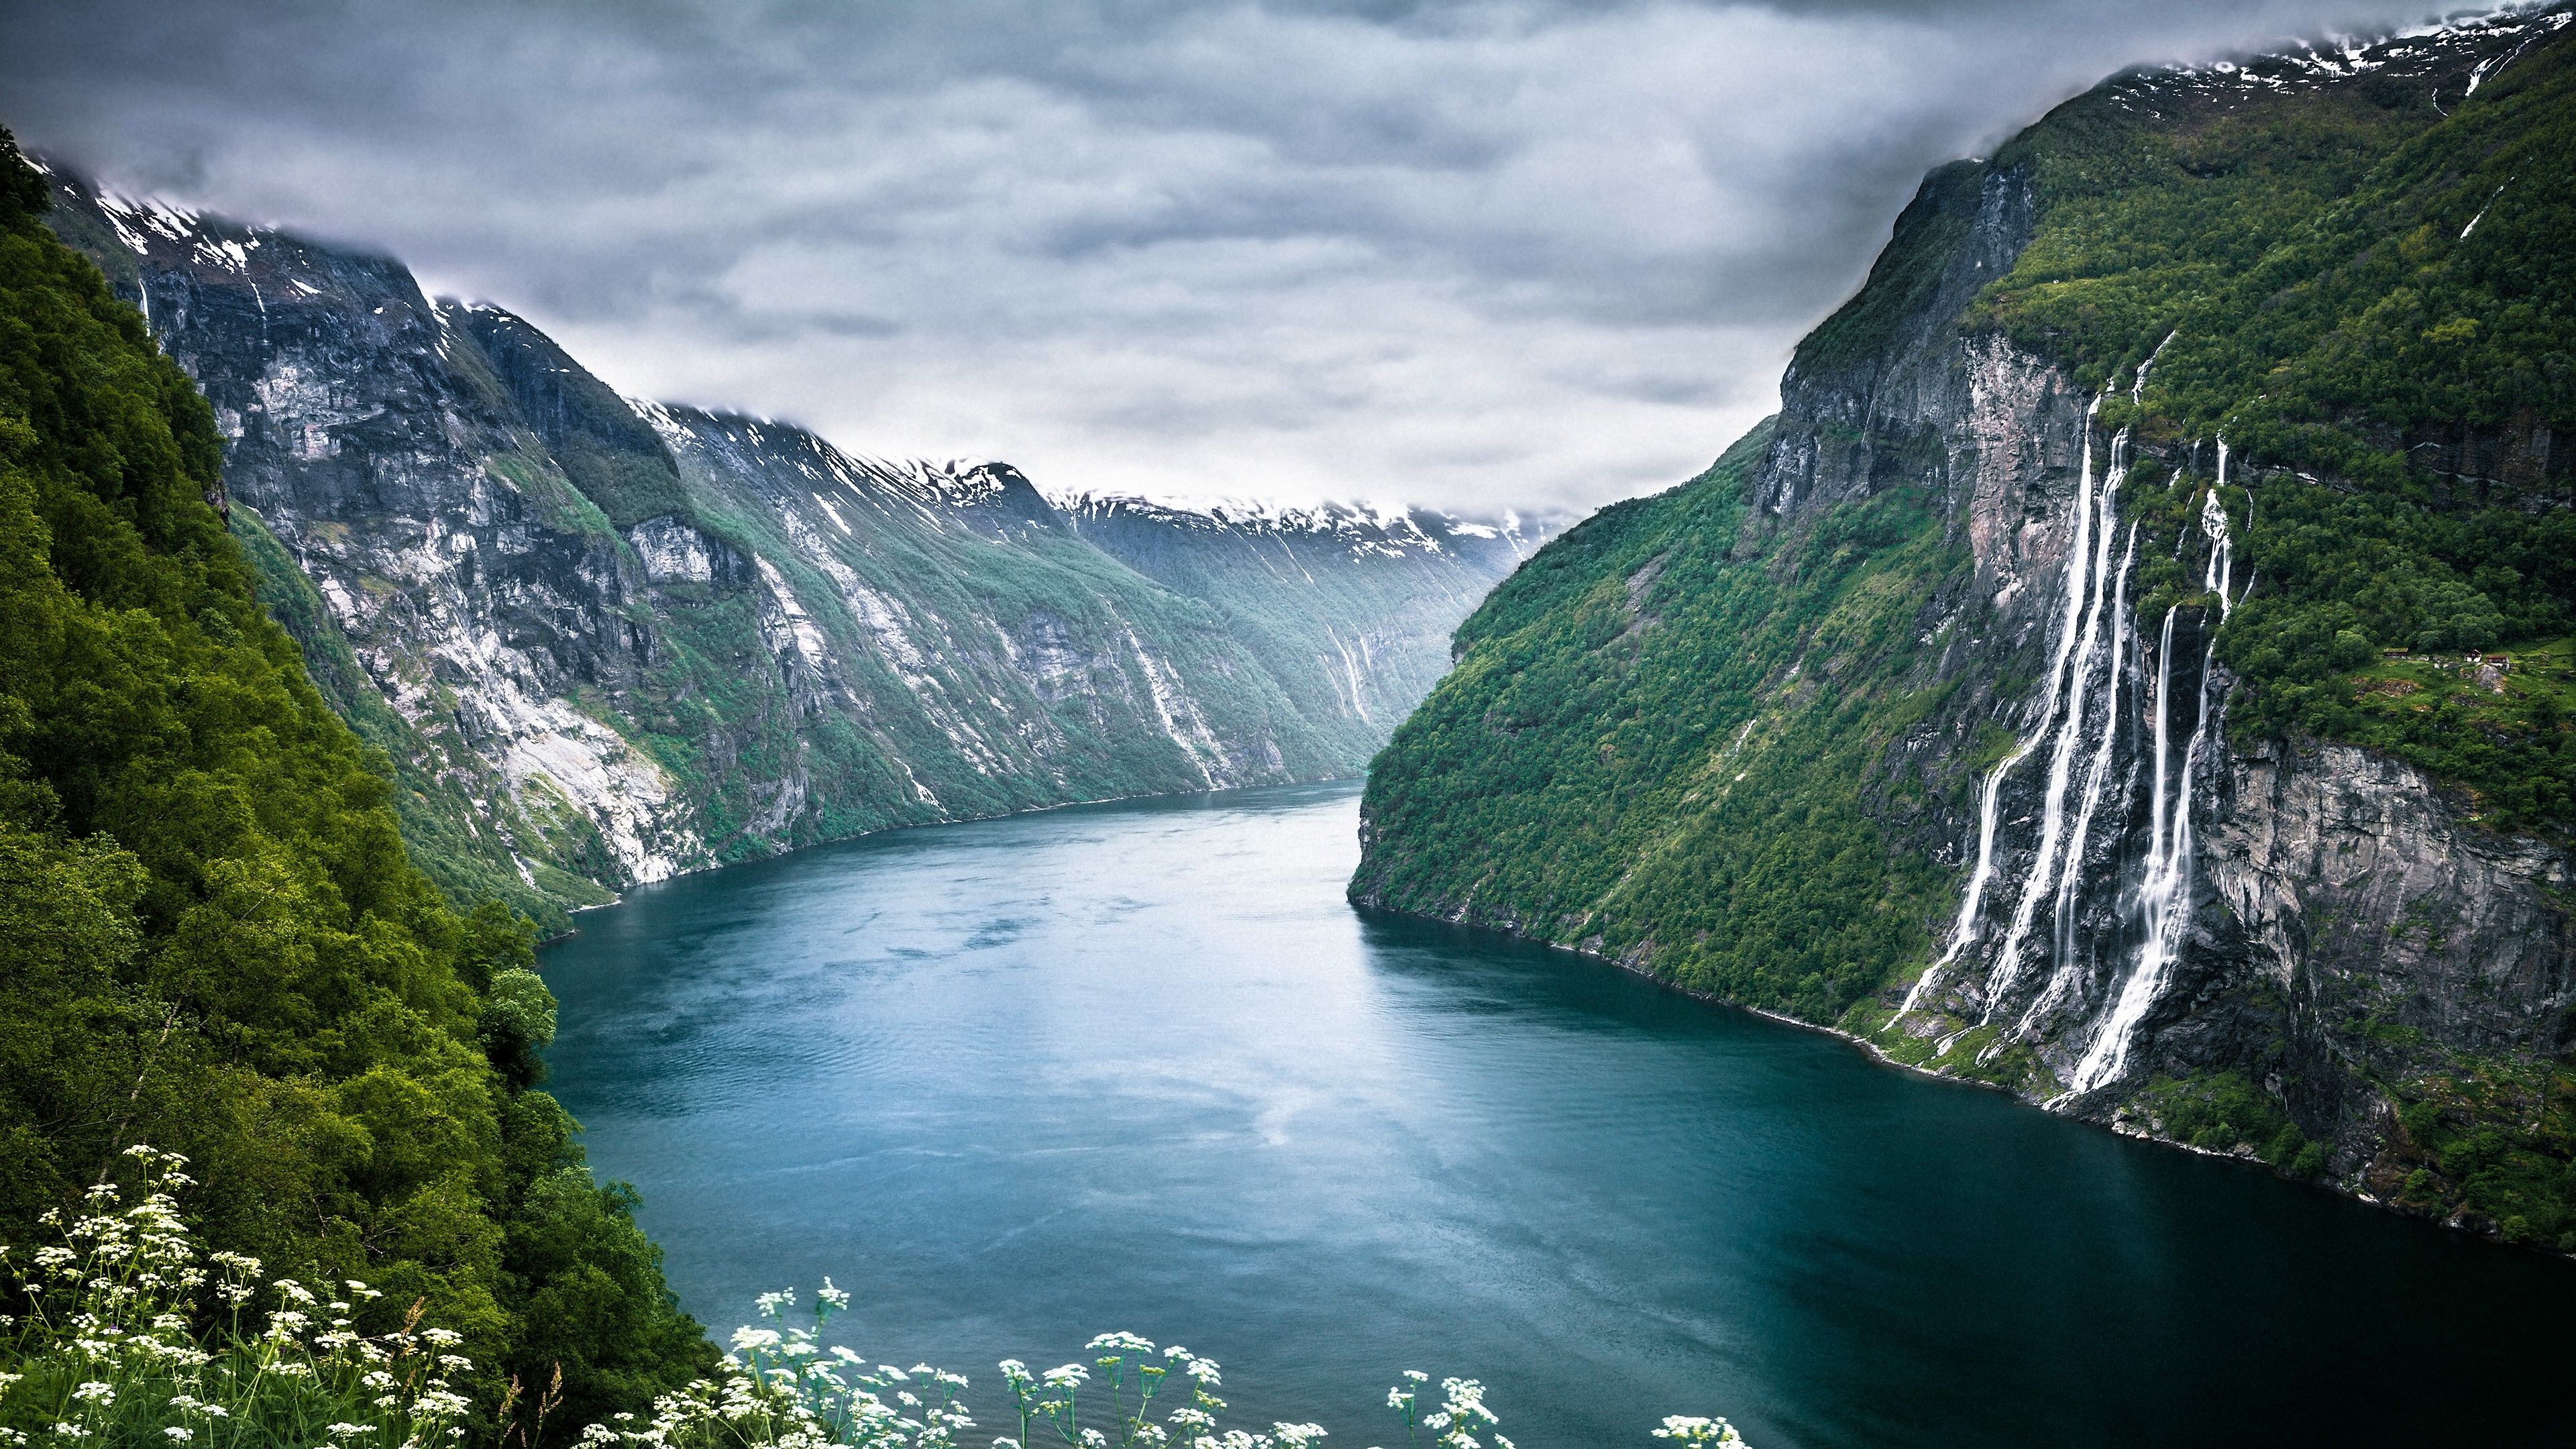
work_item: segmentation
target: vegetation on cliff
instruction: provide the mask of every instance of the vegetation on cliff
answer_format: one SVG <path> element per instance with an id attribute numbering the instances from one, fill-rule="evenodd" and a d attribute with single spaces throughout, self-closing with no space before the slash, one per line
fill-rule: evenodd
<path id="1" fill-rule="evenodd" d="M 2576 829 L 2576 734 L 2566 730 L 2563 692 L 2530 673 L 2504 680 L 2502 708 L 2443 692 L 2392 710 L 2372 697 L 2366 672 L 2388 648 L 2453 655 L 2502 649 L 2521 655 L 2576 628 L 2576 477 L 2563 453 L 2576 430 L 2576 33 L 2537 35 L 2468 94 L 2372 74 L 2330 85 L 2297 75 L 2270 86 L 2220 72 L 2147 101 L 2116 83 L 2073 102 L 1996 155 L 1995 166 L 2027 170 L 2040 202 L 2033 240 L 1982 301 L 1987 320 L 2024 346 L 2063 360 L 2085 388 L 2109 388 L 2104 425 L 2134 422 L 2148 448 L 2224 437 L 2241 462 L 2227 501 L 2255 587 L 2221 636 L 2221 656 L 2245 681 L 2230 720 L 2239 731 L 2315 735 L 2382 747 L 2474 791 L 2483 818 L 2501 830 Z M 2152 357 L 2141 396 L 2127 395 Z"/>
<path id="2" fill-rule="evenodd" d="M 2063 1088 L 2008 1017 L 1958 1020 L 1927 1036 L 1889 1029 L 1897 994 L 1942 947 L 1966 862 L 1934 863 L 1976 812 L 1976 783 L 2017 747 L 2007 707 L 2043 693 L 2044 641 L 1992 639 L 1938 669 L 1967 560 L 1966 501 L 1932 495 L 1954 461 L 1902 398 L 1868 414 L 1917 350 L 2002 341 L 2061 365 L 2078 395 L 2099 394 L 2096 461 L 2123 427 L 2134 444 L 2115 523 L 2138 549 L 2125 585 L 2143 649 L 2172 609 L 2217 622 L 2204 579 L 2203 503 L 2215 494 L 2236 542 L 2231 603 L 2215 648 L 2239 684 L 2226 713 L 2238 742 L 2341 740 L 2385 749 L 2459 790 L 2479 824 L 2563 845 L 2576 824 L 2576 699 L 2566 669 L 2576 610 L 2576 242 L 2576 28 L 2531 15 L 2374 50 L 2116 78 L 2046 117 L 1994 156 L 1931 175 L 1860 293 L 1801 344 L 1789 388 L 1797 446 L 1850 447 L 1873 466 L 1777 514 L 1751 512 L 1760 435 L 1676 491 L 1608 509 L 1547 546 L 1460 629 L 1458 668 L 1397 734 L 1372 773 L 1356 899 L 1595 949 L 1689 987 L 1868 1035 L 1900 1059 L 2050 1097 Z M 2355 1183 L 2409 1207 L 2576 1250 L 2570 1075 L 2564 1053 L 2484 1059 L 2397 1024 L 2392 1000 L 2330 1070 L 2407 1115 Z M 2297 1026 L 2284 1007 L 2226 1060 L 2128 1104 L 2175 1135 L 2314 1171 L 2335 1110 L 2276 1069 Z"/>
<path id="3" fill-rule="evenodd" d="M 497 906 L 460 914 L 407 860 L 384 772 L 308 682 L 297 646 L 259 607 L 252 573 L 217 512 L 219 445 L 209 407 L 92 266 L 41 228 L 45 182 L 0 139 L 0 1241 L 29 1244 L 44 1213 L 73 1209 L 140 1139 L 187 1155 L 203 1185 L 195 1206 L 210 1241 L 292 1273 L 369 1281 L 383 1296 L 349 1312 L 363 1333 L 387 1333 L 417 1299 L 487 1367 L 460 1386 L 489 1394 L 508 1376 L 543 1385 L 560 1366 L 565 1409 L 594 1414 L 636 1404 L 704 1369 L 712 1354 L 663 1286 L 657 1252 L 631 1222 L 629 1196 L 591 1182 L 565 1114 L 537 1085 L 554 1007 L 530 967 L 532 930 Z"/>
<path id="4" fill-rule="evenodd" d="M 1833 1021 L 1882 982 L 1892 962 L 1922 955 L 1947 880 L 1933 866 L 1895 854 L 1864 794 L 1920 784 L 1879 780 L 1876 759 L 1889 737 L 1939 701 L 1905 682 L 1923 589 L 1964 566 L 1965 552 L 1944 541 L 1936 500 L 1919 488 L 1894 488 L 1738 552 L 1748 476 L 1771 437 L 1763 425 L 1681 489 L 1608 508 L 1552 543 L 1490 596 L 1458 631 L 1459 664 L 1377 760 L 1366 803 L 1371 844 L 1351 893 L 1379 905 L 1503 925 L 1627 958 L 1653 943 L 1651 969 L 1689 987 L 1814 1020 Z"/>

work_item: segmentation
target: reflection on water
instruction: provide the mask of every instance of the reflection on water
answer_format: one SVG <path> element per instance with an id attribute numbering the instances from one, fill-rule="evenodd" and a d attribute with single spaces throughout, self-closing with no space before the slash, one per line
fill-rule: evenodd
<path id="1" fill-rule="evenodd" d="M 1598 964 L 1428 924 L 1355 914 L 1340 893 L 1355 858 L 1355 789 L 1317 786 L 1075 810 L 894 834 L 667 884 L 593 915 L 542 963 L 565 1008 L 553 1079 L 604 1176 L 634 1180 L 686 1305 L 719 1329 L 747 1319 L 756 1292 L 831 1276 L 860 1294 L 850 1345 L 891 1362 L 929 1358 L 977 1380 L 969 1401 L 997 1409 L 996 1359 L 1064 1362 L 1092 1332 L 1124 1327 L 1219 1359 L 1239 1423 L 1316 1417 L 1354 1449 L 1390 1436 L 1383 1389 L 1402 1368 L 1480 1376 L 1521 1445 L 1640 1444 L 1663 1413 L 1726 1413 L 1762 1446 L 2232 1442 L 2409 1437 L 2429 1443 L 2569 1443 L 2576 1417 L 2556 1378 L 2576 1344 L 2572 1265 L 2470 1242 L 2228 1164 L 2123 1141 L 1973 1090 L 1876 1067 L 1834 1040 L 1690 1001 Z"/>

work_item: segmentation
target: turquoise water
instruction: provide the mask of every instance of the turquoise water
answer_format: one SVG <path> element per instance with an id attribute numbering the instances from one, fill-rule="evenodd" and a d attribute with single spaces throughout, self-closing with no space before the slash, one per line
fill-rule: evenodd
<path id="1" fill-rule="evenodd" d="M 2576 1265 L 2496 1248 L 2221 1162 L 2121 1140 L 1978 1091 L 1878 1067 L 1838 1041 L 1685 999 L 1598 964 L 1436 926 L 1356 914 L 1341 897 L 1355 854 L 1356 789 L 1315 787 L 1099 807 L 887 835 L 643 889 L 544 954 L 564 1011 L 552 1078 L 604 1176 L 636 1182 L 684 1303 L 719 1330 L 750 1319 L 753 1294 L 832 1276 L 860 1298 L 843 1341 L 885 1362 L 931 1360 L 974 1378 L 970 1402 L 998 1409 L 997 1359 L 1067 1362 L 1093 1332 L 1126 1328 L 1220 1360 L 1238 1424 L 1315 1418 L 1351 1449 L 1402 1439 L 1382 1400 L 1399 1369 L 1479 1376 L 1521 1446 L 1640 1445 L 1664 1413 L 1727 1414 L 1760 1446 L 2576 1443 Z"/>

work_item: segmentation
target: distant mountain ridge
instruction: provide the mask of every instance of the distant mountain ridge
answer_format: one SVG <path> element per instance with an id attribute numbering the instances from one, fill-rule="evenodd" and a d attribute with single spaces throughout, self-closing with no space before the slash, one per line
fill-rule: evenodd
<path id="1" fill-rule="evenodd" d="M 1537 541 L 1531 524 L 1356 507 L 1187 509 L 1126 499 L 1050 499 L 1009 464 L 861 458 L 789 423 L 621 398 L 533 325 L 502 308 L 427 297 L 399 261 L 103 192 L 56 167 L 49 225 L 96 261 L 213 402 L 226 453 L 222 505 L 263 575 L 263 601 L 294 632 L 332 704 L 392 762 L 406 839 L 431 875 L 459 897 L 500 896 L 552 923 L 633 883 L 869 830 L 1099 798 L 1355 775 L 1446 665 L 1449 630 Z"/>
<path id="2" fill-rule="evenodd" d="M 1309 716 L 1358 722 L 1358 734 L 1380 741 L 1422 699 L 1450 665 L 1450 634 L 1488 589 L 1536 547 L 1538 530 L 1512 512 L 1489 524 L 1433 512 L 1332 504 L 1280 509 L 1222 503 L 1197 512 L 1138 499 L 1086 496 L 1067 501 L 1065 512 L 1080 535 L 1145 576 L 1218 607 L 1229 631 L 1289 685 L 1294 703 Z M 1268 603 L 1281 595 L 1310 599 L 1324 607 L 1281 611 Z M 1299 667 L 1308 659 L 1324 662 L 1320 673 Z"/>

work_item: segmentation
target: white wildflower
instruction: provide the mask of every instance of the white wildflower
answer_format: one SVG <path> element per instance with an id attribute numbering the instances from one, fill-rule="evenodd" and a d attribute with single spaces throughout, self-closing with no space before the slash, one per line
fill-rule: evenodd
<path id="1" fill-rule="evenodd" d="M 1726 1419 L 1690 1416 L 1666 1416 L 1661 1427 L 1651 1432 L 1655 1437 L 1673 1440 L 1681 1444 L 1695 1446 L 1742 1446 L 1745 1442 Z"/>

